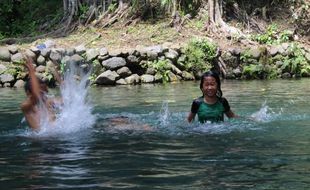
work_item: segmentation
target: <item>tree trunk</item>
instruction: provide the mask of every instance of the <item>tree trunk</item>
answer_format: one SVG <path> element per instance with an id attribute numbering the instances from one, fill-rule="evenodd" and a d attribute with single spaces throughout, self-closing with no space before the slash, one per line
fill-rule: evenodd
<path id="1" fill-rule="evenodd" d="M 242 32 L 236 28 L 234 27 L 229 26 L 223 19 L 222 17 L 223 15 L 223 0 L 208 0 L 209 15 L 208 22 L 206 26 L 207 28 L 205 29 L 209 30 L 210 29 L 215 33 L 219 34 L 219 31 L 226 35 L 234 35 L 243 36 Z"/>
<path id="2" fill-rule="evenodd" d="M 211 32 L 216 36 L 218 36 L 223 35 L 227 37 L 230 36 L 244 36 L 242 32 L 238 29 L 234 27 L 229 26 L 222 18 L 223 14 L 223 0 L 208 0 L 209 16 L 208 22 L 207 25 L 207 29 Z M 220 57 L 220 52 L 218 48 L 217 59 L 216 63 L 214 63 L 214 65 L 220 72 L 225 78 L 226 75 L 226 66 L 224 62 Z"/>
<path id="3" fill-rule="evenodd" d="M 120 9 L 121 10 L 128 7 L 129 3 L 129 1 L 127 0 L 119 0 L 119 6 L 118 6 Z"/>
<path id="4" fill-rule="evenodd" d="M 224 22 L 222 18 L 223 9 L 222 6 L 222 0 L 208 0 L 209 14 L 209 20 L 210 24 L 213 24 L 218 26 L 222 26 Z"/>
<path id="5" fill-rule="evenodd" d="M 173 5 L 172 16 L 174 17 L 176 15 L 177 9 L 177 0 L 173 0 Z"/>
<path id="6" fill-rule="evenodd" d="M 63 6 L 64 14 L 64 18 L 67 14 L 68 16 L 68 4 L 67 0 L 63 0 Z"/>

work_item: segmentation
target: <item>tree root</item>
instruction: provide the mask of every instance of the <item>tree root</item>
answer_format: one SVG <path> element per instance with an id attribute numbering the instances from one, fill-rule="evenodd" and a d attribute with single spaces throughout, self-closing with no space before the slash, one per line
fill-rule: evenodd
<path id="1" fill-rule="evenodd" d="M 222 52 L 220 48 L 218 46 L 216 53 L 215 59 L 215 63 L 213 63 L 217 65 L 214 65 L 220 72 L 224 78 L 226 77 L 227 73 L 226 69 L 226 65 L 222 58 L 221 59 L 221 54 Z"/>
<path id="2" fill-rule="evenodd" d="M 117 22 L 121 19 L 123 18 L 127 18 L 131 9 L 129 8 L 131 7 L 126 4 L 123 4 L 123 5 L 119 7 L 113 12 L 107 11 L 96 20 L 92 22 L 91 26 L 96 27 L 94 26 L 98 27 L 105 28 L 112 25 Z M 93 16 L 91 15 L 95 13 L 91 13 L 90 16 L 87 21 L 86 24 L 89 24 Z M 93 10 L 92 12 L 94 12 Z"/>
<path id="3" fill-rule="evenodd" d="M 112 15 L 113 16 L 109 19 L 107 19 L 106 23 L 105 23 L 100 27 L 105 28 L 112 25 L 121 19 L 128 16 L 130 10 L 129 6 L 124 6 L 120 8 Z"/>
<path id="4" fill-rule="evenodd" d="M 96 7 L 92 6 L 91 6 L 89 10 L 89 13 L 87 17 L 86 21 L 84 25 L 86 25 L 86 26 L 93 20 L 95 16 L 97 11 L 98 11 Z"/>

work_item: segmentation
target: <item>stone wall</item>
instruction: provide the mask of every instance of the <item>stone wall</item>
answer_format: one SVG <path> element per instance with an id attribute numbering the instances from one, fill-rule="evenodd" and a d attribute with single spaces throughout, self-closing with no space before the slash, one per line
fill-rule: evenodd
<path id="1" fill-rule="evenodd" d="M 183 53 L 182 48 L 173 48 L 171 44 L 167 44 L 148 47 L 139 47 L 134 50 L 127 52 L 110 53 L 106 48 L 93 48 L 87 49 L 82 45 L 72 48 L 61 48 L 55 47 L 55 44 L 49 42 L 45 44 L 41 44 L 35 47 L 21 51 L 15 45 L 0 47 L 0 86 L 5 87 L 22 87 L 27 76 L 22 63 L 23 57 L 25 54 L 33 59 L 36 67 L 36 72 L 37 76 L 53 85 L 55 81 L 51 73 L 53 67 L 68 63 L 73 62 L 80 67 L 91 68 L 92 72 L 91 79 L 93 84 L 102 85 L 124 85 L 163 82 L 163 81 L 172 82 L 184 80 L 193 80 L 198 79 L 201 73 L 195 73 L 189 69 L 184 67 L 186 61 L 186 57 Z M 255 47 L 251 49 L 234 48 L 230 48 L 222 52 L 221 56 L 217 58 L 216 62 L 222 63 L 222 68 L 226 78 L 232 79 L 245 78 L 249 78 L 244 73 L 244 67 L 248 65 L 266 65 L 264 62 L 271 60 L 278 55 L 285 57 L 290 55 L 289 44 L 283 44 L 278 46 L 266 47 Z M 278 77 L 286 78 L 295 76 L 294 74 L 284 69 L 278 71 Z M 155 67 L 151 64 L 160 61 L 165 61 L 165 73 L 160 72 L 158 68 Z M 310 65 L 310 54 L 308 50 L 302 49 L 306 62 L 305 64 Z M 282 68 L 284 63 L 278 60 L 271 64 L 273 69 Z"/>

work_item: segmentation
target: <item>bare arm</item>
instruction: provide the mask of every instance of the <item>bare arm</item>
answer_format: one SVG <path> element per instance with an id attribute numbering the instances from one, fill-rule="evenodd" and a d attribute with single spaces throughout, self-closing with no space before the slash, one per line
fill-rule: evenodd
<path id="1" fill-rule="evenodd" d="M 230 110 L 229 111 L 225 113 L 228 118 L 238 118 L 239 116 L 235 114 L 235 113 Z"/>
<path id="2" fill-rule="evenodd" d="M 31 58 L 27 57 L 26 59 L 26 63 L 25 65 L 28 70 L 28 72 L 31 84 L 31 91 L 32 97 L 34 101 L 38 101 L 40 97 L 40 87 L 39 82 L 35 74 L 35 70 L 33 66 L 33 60 L 32 62 Z"/>
<path id="3" fill-rule="evenodd" d="M 187 118 L 187 121 L 190 123 L 193 121 L 196 115 L 195 113 L 190 112 Z"/>
<path id="4" fill-rule="evenodd" d="M 31 110 L 36 103 L 34 100 L 34 98 L 30 97 L 29 97 L 21 103 L 20 107 L 21 109 L 24 113 L 24 114 Z"/>
<path id="5" fill-rule="evenodd" d="M 35 104 L 37 103 L 33 102 L 33 101 L 31 97 L 28 97 L 25 101 L 21 103 L 21 109 L 25 117 L 30 128 L 36 131 L 38 131 L 40 129 L 39 125 L 38 116 L 38 112 L 36 111 Z"/>

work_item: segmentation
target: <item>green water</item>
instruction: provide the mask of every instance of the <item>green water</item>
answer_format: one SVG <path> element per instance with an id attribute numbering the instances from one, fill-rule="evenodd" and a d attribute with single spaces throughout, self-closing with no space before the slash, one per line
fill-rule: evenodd
<path id="1" fill-rule="evenodd" d="M 253 116 L 256 120 L 239 119 L 227 120 L 223 123 L 211 125 L 188 124 L 185 120 L 193 99 L 200 96 L 199 83 L 189 82 L 165 85 L 126 86 L 91 88 L 88 98 L 93 108 L 93 113 L 96 117 L 96 124 L 71 133 L 44 134 L 38 135 L 29 131 L 25 123 L 21 123 L 22 115 L 18 106 L 25 96 L 23 90 L 0 89 L 0 188 L 5 189 L 237 189 L 310 189 L 310 112 L 309 79 L 301 80 L 249 81 L 223 81 L 222 89 L 234 112 L 245 117 Z M 108 118 L 117 116 L 127 117 L 131 124 L 126 127 L 109 124 Z M 143 131 L 142 125 L 148 125 L 151 130 Z"/>

